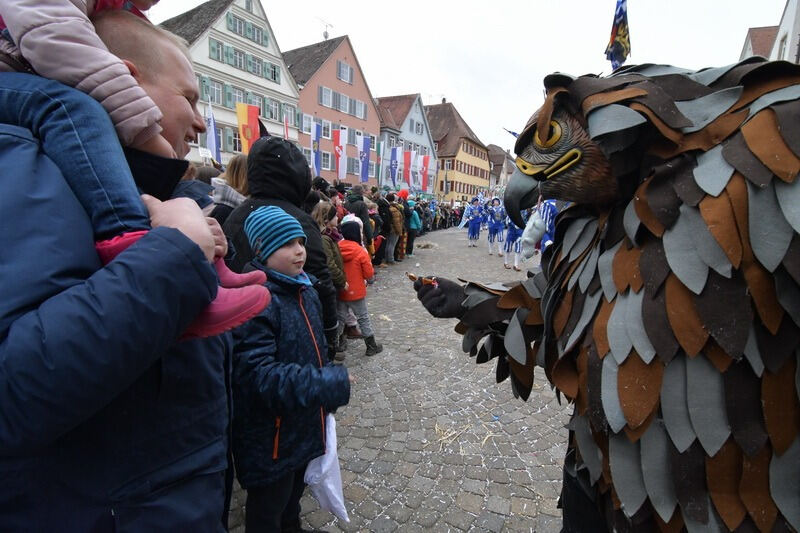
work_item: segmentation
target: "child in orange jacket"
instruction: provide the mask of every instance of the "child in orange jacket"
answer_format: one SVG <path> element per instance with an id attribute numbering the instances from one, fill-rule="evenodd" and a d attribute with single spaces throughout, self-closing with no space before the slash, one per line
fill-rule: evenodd
<path id="1" fill-rule="evenodd" d="M 361 228 L 357 222 L 345 222 L 341 227 L 342 240 L 338 242 L 344 263 L 344 270 L 347 281 L 347 288 L 340 291 L 338 297 L 339 335 L 341 336 L 349 308 L 355 314 L 366 345 L 365 356 L 372 356 L 382 351 L 383 347 L 375 341 L 366 303 L 366 281 L 374 277 L 374 269 L 369 254 L 362 245 L 361 236 Z"/>

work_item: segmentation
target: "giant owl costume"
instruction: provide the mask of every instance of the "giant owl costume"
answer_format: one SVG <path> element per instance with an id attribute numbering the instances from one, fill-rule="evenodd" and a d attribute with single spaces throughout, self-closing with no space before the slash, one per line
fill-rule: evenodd
<path id="1" fill-rule="evenodd" d="M 516 285 L 468 283 L 464 287 L 442 279 L 438 285 L 416 285 L 421 302 L 435 315 L 460 317 L 456 330 L 463 335 L 463 348 L 481 363 L 496 358 L 497 382 L 510 378 L 514 394 L 526 399 L 530 394 L 535 366 L 542 367 L 558 395 L 574 405 L 565 471 L 590 497 L 609 530 L 674 531 L 800 531 L 800 183 L 800 66 L 753 57 L 736 65 L 693 72 L 669 66 L 644 65 L 621 68 L 608 77 L 552 75 L 545 78 L 546 99 L 516 141 L 517 167 L 503 201 L 512 218 L 542 197 L 575 202 L 558 216 L 555 242 L 543 255 L 541 271 Z"/>

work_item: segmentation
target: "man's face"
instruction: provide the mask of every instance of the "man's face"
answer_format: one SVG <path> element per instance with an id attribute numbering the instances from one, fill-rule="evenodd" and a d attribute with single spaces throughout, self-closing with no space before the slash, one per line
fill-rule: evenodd
<path id="1" fill-rule="evenodd" d="M 163 46 L 163 62 L 156 72 L 143 72 L 138 80 L 140 85 L 164 114 L 160 124 L 163 129 L 161 134 L 173 148 L 179 158 L 184 158 L 189 152 L 189 142 L 195 142 L 199 133 L 205 132 L 204 121 L 197 108 L 199 96 L 197 81 L 190 63 L 183 53 L 170 43 L 163 42 L 153 44 Z"/>

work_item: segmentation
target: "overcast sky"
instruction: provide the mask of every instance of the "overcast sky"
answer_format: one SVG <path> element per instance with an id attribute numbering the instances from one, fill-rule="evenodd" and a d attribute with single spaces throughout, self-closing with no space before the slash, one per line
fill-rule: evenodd
<path id="1" fill-rule="evenodd" d="M 483 143 L 512 148 L 514 139 L 501 128 L 519 131 L 542 101 L 542 78 L 554 70 L 574 75 L 610 72 L 610 63 L 605 60 L 604 51 L 609 38 L 616 0 L 491 0 L 372 2 L 344 0 L 261 0 L 282 52 L 321 41 L 326 22 L 331 37 L 349 35 L 373 97 L 420 93 L 425 104 L 439 103 L 443 97 L 452 102 Z M 666 63 L 694 69 L 737 62 L 749 27 L 778 25 L 786 0 L 627 0 L 632 52 L 628 63 Z M 157 23 L 199 5 L 203 0 L 163 0 L 148 12 L 152 21 Z"/>

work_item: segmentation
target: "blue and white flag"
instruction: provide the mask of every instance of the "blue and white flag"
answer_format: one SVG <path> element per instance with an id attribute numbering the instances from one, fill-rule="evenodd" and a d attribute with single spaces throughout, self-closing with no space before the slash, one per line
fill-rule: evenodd
<path id="1" fill-rule="evenodd" d="M 206 107 L 204 121 L 205 119 L 206 131 L 206 147 L 210 152 L 216 162 L 221 163 L 220 147 L 218 145 L 218 141 L 215 120 L 213 114 L 213 110 L 210 102 Z"/>
<path id="2" fill-rule="evenodd" d="M 612 63 L 612 69 L 617 69 L 623 64 L 631 53 L 631 47 L 628 22 L 627 19 L 627 4 L 626 0 L 617 0 L 610 40 L 605 52 L 607 59 Z"/>
<path id="3" fill-rule="evenodd" d="M 398 160 L 398 156 L 401 151 L 398 147 L 391 148 L 390 167 L 390 175 L 392 183 L 392 187 L 396 189 L 396 184 L 397 172 L 399 163 Z"/>
<path id="4" fill-rule="evenodd" d="M 311 138 L 311 163 L 312 177 L 320 176 L 321 169 L 321 158 L 320 139 L 322 136 L 322 125 L 318 123 L 315 123 Z"/>
<path id="5" fill-rule="evenodd" d="M 360 174 L 360 181 L 364 183 L 368 182 L 369 178 L 370 148 L 371 144 L 369 135 L 362 135 L 361 142 L 359 148 Z"/>

